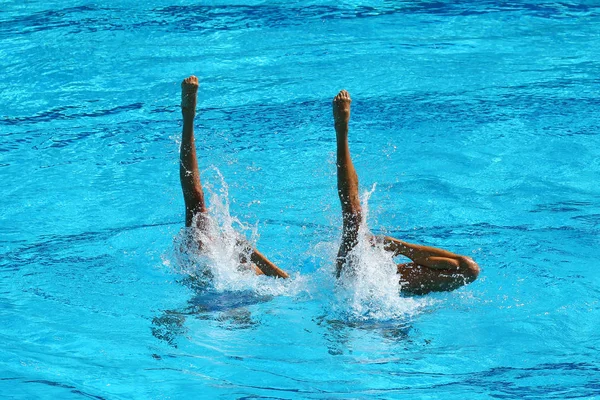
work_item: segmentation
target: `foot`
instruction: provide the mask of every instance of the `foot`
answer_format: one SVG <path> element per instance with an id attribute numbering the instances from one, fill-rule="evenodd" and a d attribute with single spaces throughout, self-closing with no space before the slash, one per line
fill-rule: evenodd
<path id="1" fill-rule="evenodd" d="M 195 115 L 197 99 L 197 92 L 199 85 L 197 77 L 193 75 L 182 81 L 181 86 L 182 89 L 181 96 L 182 97 L 181 102 L 182 113 L 184 117 L 189 117 L 193 118 Z"/>
<path id="2" fill-rule="evenodd" d="M 350 109 L 351 99 L 349 93 L 345 90 L 341 90 L 338 94 L 333 100 L 333 111 L 334 119 L 336 127 L 339 126 L 347 126 L 350 116 Z"/>

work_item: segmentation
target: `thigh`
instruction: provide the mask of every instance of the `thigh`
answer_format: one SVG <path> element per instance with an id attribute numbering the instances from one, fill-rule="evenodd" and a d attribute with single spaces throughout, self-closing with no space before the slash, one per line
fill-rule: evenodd
<path id="1" fill-rule="evenodd" d="M 405 264 L 398 264 L 398 273 L 400 276 L 400 283 L 402 292 L 407 294 L 420 295 L 426 294 L 432 292 L 452 291 L 468 283 L 464 276 L 461 273 L 438 269 L 434 269 L 414 263 L 407 263 Z"/>

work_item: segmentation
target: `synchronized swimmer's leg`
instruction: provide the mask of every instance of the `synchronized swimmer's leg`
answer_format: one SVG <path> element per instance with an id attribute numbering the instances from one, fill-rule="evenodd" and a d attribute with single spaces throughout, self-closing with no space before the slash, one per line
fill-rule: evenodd
<path id="1" fill-rule="evenodd" d="M 410 243 L 386 236 L 383 239 L 386 250 L 390 251 L 395 255 L 402 255 L 412 260 L 412 263 L 398 264 L 398 268 L 403 292 L 410 294 L 420 295 L 432 292 L 451 291 L 470 283 L 477 279 L 480 269 L 477 263 L 469 257 L 457 254 L 438 248 Z"/>
<path id="2" fill-rule="evenodd" d="M 402 255 L 409 258 L 414 262 L 398 265 L 398 270 L 404 293 L 423 294 L 435 291 L 450 291 L 476 280 L 479 273 L 479 266 L 471 258 L 433 247 L 412 244 L 389 237 L 383 237 L 385 249 L 396 255 Z M 338 278 L 344 266 L 348 253 L 356 246 L 358 239 L 358 232 L 362 219 L 362 215 L 358 187 L 358 178 L 351 159 L 348 142 L 348 124 L 350 116 L 350 94 L 343 89 L 333 100 L 333 111 L 337 142 L 337 172 L 338 192 L 342 208 L 343 222 L 342 242 L 338 253 L 336 269 Z"/>
<path id="3" fill-rule="evenodd" d="M 347 91 L 343 90 L 333 99 L 333 113 L 336 133 L 337 145 L 337 179 L 338 193 L 342 207 L 343 225 L 342 242 L 338 253 L 336 269 L 337 275 L 339 278 L 346 260 L 346 255 L 357 245 L 359 227 L 362 220 L 362 211 L 360 203 L 358 187 L 358 177 L 352 162 L 348 142 L 348 136 L 351 98 Z"/>
<path id="4" fill-rule="evenodd" d="M 384 237 L 385 248 L 397 255 L 403 255 L 411 259 L 412 263 L 398 265 L 398 270 L 406 293 L 423 294 L 434 291 L 446 291 L 453 290 L 476 279 L 479 273 L 479 267 L 471 258 L 459 255 L 437 248 L 412 244 L 389 237 Z M 338 254 L 336 267 L 338 277 L 341 273 L 348 254 L 357 244 L 359 227 L 362 221 L 362 211 L 359 198 L 358 179 L 350 154 L 348 142 L 348 128 L 351 100 L 348 92 L 343 90 L 333 99 L 333 107 L 337 144 L 337 175 L 338 193 L 342 209 L 343 223 L 342 241 Z M 201 217 L 206 213 L 206 206 L 198 168 L 193 127 L 196 109 L 198 84 L 198 80 L 194 75 L 182 81 L 182 102 L 183 128 L 180 152 L 180 177 L 186 210 L 186 226 L 191 226 L 195 222 L 197 228 L 204 229 L 205 219 Z M 257 272 L 276 277 L 287 278 L 288 274 L 281 270 L 255 249 L 252 249 L 250 258 Z"/>
<path id="5" fill-rule="evenodd" d="M 206 211 L 203 189 L 201 185 L 195 146 L 194 129 L 194 121 L 196 110 L 198 83 L 198 79 L 194 76 L 190 76 L 181 82 L 181 106 L 183 118 L 183 129 L 180 150 L 180 178 L 186 209 L 185 226 L 190 227 L 195 219 L 197 228 L 204 229 L 204 219 L 199 217 Z"/>
<path id="6" fill-rule="evenodd" d="M 183 128 L 180 152 L 180 178 L 186 210 L 185 224 L 187 228 L 195 224 L 195 227 L 202 230 L 206 228 L 206 220 L 205 215 L 207 211 L 199 171 L 195 145 L 194 131 L 193 127 L 197 103 L 198 79 L 194 76 L 190 76 L 182 81 L 181 104 L 183 119 Z M 249 247 L 245 249 L 250 253 L 250 260 L 256 273 L 274 277 L 289 278 L 288 274 L 282 270 L 256 249 Z M 241 260 L 244 264 L 248 260 Z"/>

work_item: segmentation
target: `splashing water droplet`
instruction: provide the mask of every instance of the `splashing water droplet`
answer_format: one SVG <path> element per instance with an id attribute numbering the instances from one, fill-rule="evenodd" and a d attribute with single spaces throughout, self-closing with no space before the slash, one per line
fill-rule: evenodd
<path id="1" fill-rule="evenodd" d="M 363 221 L 359 228 L 358 243 L 346 257 L 347 261 L 340 277 L 336 291 L 336 304 L 334 308 L 337 313 L 341 313 L 348 320 L 386 320 L 411 316 L 428 304 L 428 300 L 400 297 L 399 275 L 397 273 L 397 266 L 389 252 L 384 249 L 383 240 L 373 240 L 374 236 L 370 231 L 367 223 L 369 199 L 376 189 L 375 183 L 370 191 L 365 191 L 361 197 L 361 202 L 363 210 Z"/>
<path id="2" fill-rule="evenodd" d="M 217 183 L 216 187 L 211 184 L 211 179 L 205 177 L 205 192 L 209 194 L 209 202 L 208 213 L 198 216 L 204 219 L 203 224 L 206 229 L 186 228 L 175 238 L 175 262 L 173 267 L 177 272 L 190 276 L 204 287 L 210 287 L 218 292 L 229 291 L 251 291 L 259 295 L 293 295 L 302 290 L 304 279 L 298 276 L 286 280 L 257 276 L 249 261 L 251 250 L 255 245 L 258 236 L 256 227 L 244 223 L 230 214 L 229 188 L 217 167 L 211 167 L 206 175 L 214 175 Z M 244 234 L 248 234 L 251 238 L 247 240 Z"/>

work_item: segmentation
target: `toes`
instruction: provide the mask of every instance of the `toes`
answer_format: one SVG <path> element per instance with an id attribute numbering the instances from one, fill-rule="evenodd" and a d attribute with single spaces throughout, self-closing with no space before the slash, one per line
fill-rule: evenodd
<path id="1" fill-rule="evenodd" d="M 335 97 L 334 96 L 333 103 L 337 103 L 339 101 L 347 101 L 351 102 L 351 100 L 349 92 L 345 90 L 341 90 Z"/>
<path id="2" fill-rule="evenodd" d="M 186 85 L 197 86 L 198 86 L 198 79 L 196 76 L 192 75 L 190 77 L 186 78 L 182 81 L 182 86 Z"/>
<path id="3" fill-rule="evenodd" d="M 350 95 L 346 90 L 342 90 L 334 97 L 333 102 L 342 101 L 351 101 L 350 96 Z"/>

